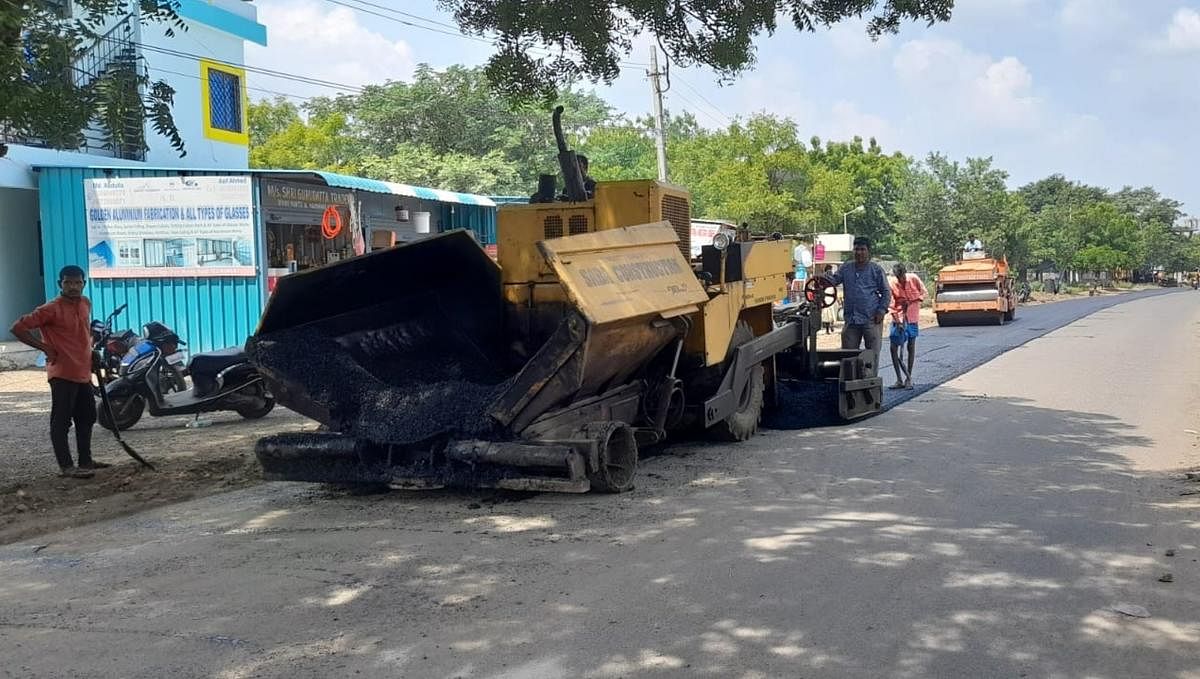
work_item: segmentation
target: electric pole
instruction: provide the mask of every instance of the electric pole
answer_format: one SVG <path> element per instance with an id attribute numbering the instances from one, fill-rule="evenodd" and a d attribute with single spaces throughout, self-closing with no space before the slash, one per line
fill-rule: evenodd
<path id="1" fill-rule="evenodd" d="M 651 69 L 648 73 L 652 87 L 655 125 L 656 147 L 658 171 L 658 179 L 663 182 L 667 181 L 668 175 L 665 140 L 665 127 L 662 98 L 663 90 L 661 86 L 660 78 L 663 74 L 659 72 L 658 61 L 658 49 L 656 45 L 652 45 L 650 60 Z"/>

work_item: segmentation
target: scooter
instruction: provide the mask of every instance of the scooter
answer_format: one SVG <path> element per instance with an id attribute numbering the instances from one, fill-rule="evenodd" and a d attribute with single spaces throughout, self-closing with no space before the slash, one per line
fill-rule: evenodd
<path id="1" fill-rule="evenodd" d="M 265 417 L 274 407 L 275 403 L 263 380 L 242 349 L 234 348 L 193 355 L 187 366 L 193 388 L 165 394 L 162 383 L 167 356 L 161 346 L 147 339 L 134 346 L 122 360 L 119 377 L 105 386 L 111 406 L 111 418 L 108 412 L 100 412 L 97 422 L 106 429 L 118 431 L 129 429 L 139 421 L 147 407 L 153 417 L 184 415 L 218 411 L 234 411 L 248 420 Z"/>
<path id="2" fill-rule="evenodd" d="M 127 308 L 127 304 L 122 304 L 107 316 L 104 321 L 93 321 L 91 325 L 92 343 L 99 362 L 98 382 L 106 384 L 119 377 L 121 361 L 134 346 L 142 340 L 133 330 L 128 329 L 116 334 L 112 329 L 113 320 Z M 144 325 L 145 338 L 162 348 L 166 359 L 161 364 L 162 377 L 160 384 L 164 394 L 174 391 L 182 391 L 187 388 L 186 377 L 185 355 L 178 347 L 187 345 L 169 327 L 155 321 Z"/>

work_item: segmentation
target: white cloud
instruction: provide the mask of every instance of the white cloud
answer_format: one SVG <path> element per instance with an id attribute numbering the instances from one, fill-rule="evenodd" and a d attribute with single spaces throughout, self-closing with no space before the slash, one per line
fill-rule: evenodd
<path id="1" fill-rule="evenodd" d="M 1104 137 L 1104 125 L 1098 116 L 1090 114 L 1081 114 L 1067 117 L 1057 126 L 1048 132 L 1047 140 L 1052 144 L 1071 149 L 1088 148 L 1103 145 Z"/>
<path id="2" fill-rule="evenodd" d="M 872 40 L 867 33 L 867 21 L 860 19 L 853 19 L 836 24 L 829 29 L 828 34 L 831 44 L 840 57 L 851 59 L 858 59 L 888 51 L 891 47 L 892 41 L 890 37 L 885 35 L 876 40 Z"/>
<path id="3" fill-rule="evenodd" d="M 861 112 L 855 103 L 841 100 L 833 104 L 830 113 L 830 119 L 827 126 L 828 131 L 824 136 L 829 139 L 838 140 L 849 140 L 858 135 L 864 139 L 875 138 L 881 145 L 885 146 L 896 141 L 896 133 L 891 124 L 882 116 Z"/>
<path id="4" fill-rule="evenodd" d="M 1033 78 L 1027 67 L 1016 57 L 1009 56 L 996 60 L 987 55 L 969 50 L 958 42 L 947 40 L 916 40 L 903 44 L 893 61 L 893 67 L 903 83 L 920 93 L 935 99 L 942 115 L 947 115 L 949 106 L 957 109 L 960 114 L 969 116 L 972 122 L 1004 127 L 1028 127 L 1038 123 L 1040 101 L 1032 92 Z"/>
<path id="5" fill-rule="evenodd" d="M 1115 33 L 1126 30 L 1130 19 L 1122 0 L 1066 0 L 1059 15 L 1060 23 L 1073 35 L 1083 35 L 1092 36 Z"/>
<path id="6" fill-rule="evenodd" d="M 257 4 L 259 22 L 267 26 L 269 46 L 247 45 L 246 60 L 250 65 L 352 86 L 404 79 L 411 75 L 414 63 L 411 49 L 405 41 L 391 39 L 361 23 L 359 15 L 349 8 L 322 4 L 309 0 L 260 0 Z M 304 95 L 335 95 L 337 90 L 279 79 L 259 74 L 250 74 L 254 85 Z"/>
<path id="7" fill-rule="evenodd" d="M 1175 51 L 1189 52 L 1194 51 L 1200 51 L 1200 12 L 1189 8 L 1180 8 L 1174 15 L 1170 24 L 1167 29 L 1164 43 L 1166 48 Z"/>

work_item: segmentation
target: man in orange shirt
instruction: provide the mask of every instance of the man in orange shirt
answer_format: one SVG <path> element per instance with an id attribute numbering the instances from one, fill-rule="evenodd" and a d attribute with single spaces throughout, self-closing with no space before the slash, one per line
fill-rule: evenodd
<path id="1" fill-rule="evenodd" d="M 914 365 L 916 340 L 919 333 L 919 322 L 920 306 L 927 293 L 924 283 L 916 276 L 908 276 L 905 265 L 898 262 L 893 268 L 893 276 L 889 281 L 892 301 L 891 305 L 892 327 L 889 337 L 892 361 L 897 380 L 891 389 L 912 389 L 912 374 Z M 906 356 L 900 357 L 900 347 L 907 345 Z"/>
<path id="2" fill-rule="evenodd" d="M 94 475 L 93 470 L 111 465 L 92 460 L 90 448 L 92 429 L 97 418 L 92 383 L 91 302 L 81 294 L 86 282 L 82 268 L 72 265 L 63 268 L 59 274 L 60 295 L 17 320 L 10 332 L 21 341 L 46 354 L 48 379 L 52 396 L 50 438 L 63 477 L 88 479 Z M 78 461 L 77 467 L 72 460 L 67 434 L 74 422 Z M 38 331 L 40 338 L 32 333 Z"/>

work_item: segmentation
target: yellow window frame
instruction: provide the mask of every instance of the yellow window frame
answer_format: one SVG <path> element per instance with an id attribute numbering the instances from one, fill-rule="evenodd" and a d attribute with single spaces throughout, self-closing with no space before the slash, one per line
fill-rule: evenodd
<path id="1" fill-rule="evenodd" d="M 208 60 L 200 59 L 201 77 L 201 84 L 202 122 L 205 137 L 222 142 L 247 146 L 249 142 L 247 111 L 249 101 L 246 86 L 246 74 L 244 70 L 222 63 Z M 234 132 L 212 126 L 212 107 L 210 85 L 210 72 L 214 70 L 237 77 L 241 91 L 242 106 L 240 107 L 242 132 Z"/>

